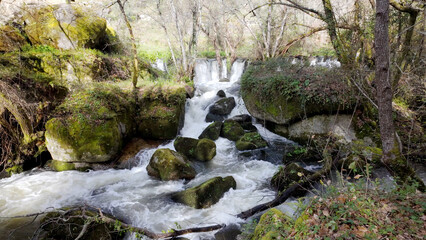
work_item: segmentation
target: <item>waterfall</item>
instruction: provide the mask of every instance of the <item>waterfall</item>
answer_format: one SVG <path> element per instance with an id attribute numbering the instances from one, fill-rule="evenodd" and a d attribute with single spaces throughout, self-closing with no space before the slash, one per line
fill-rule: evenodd
<path id="1" fill-rule="evenodd" d="M 235 147 L 235 143 L 224 138 L 216 139 L 217 153 L 213 160 L 207 163 L 193 162 L 198 173 L 196 178 L 186 183 L 184 180 L 174 181 L 160 181 L 148 176 L 146 168 L 152 155 L 156 149 L 143 150 L 136 155 L 139 164 L 131 169 L 95 171 L 85 173 L 75 171 L 57 172 L 37 170 L 15 175 L 9 178 L 0 180 L 0 217 L 8 217 L 46 211 L 52 208 L 57 208 L 84 203 L 101 209 L 135 226 L 147 228 L 159 233 L 175 227 L 176 222 L 183 228 L 221 224 L 240 223 L 244 221 L 236 217 L 237 214 L 259 204 L 272 200 L 276 193 L 269 188 L 269 182 L 281 161 L 282 154 L 277 154 L 275 149 L 283 150 L 283 144 L 289 144 L 287 140 L 268 131 L 259 124 L 255 124 L 263 138 L 270 143 L 270 147 L 259 152 L 267 156 L 262 160 L 255 154 L 251 156 L 242 155 Z M 216 96 L 217 90 L 224 90 L 227 96 L 233 96 L 237 103 L 229 117 L 248 113 L 238 91 L 239 82 L 246 64 L 245 60 L 237 60 L 232 67 L 229 82 L 219 82 L 217 61 L 208 59 L 197 60 L 195 68 L 195 77 L 196 95 L 186 103 L 184 127 L 180 131 L 181 136 L 197 138 L 209 124 L 204 121 L 210 105 L 220 98 Z M 237 188 L 229 190 L 220 201 L 207 209 L 196 209 L 174 202 L 169 198 L 172 193 L 196 186 L 209 179 L 218 176 L 233 176 L 237 183 Z M 7 230 L 12 225 L 0 218 L 0 239 L 7 239 Z M 184 235 L 191 239 L 212 239 L 214 232 Z M 173 141 L 159 147 L 174 149 Z M 291 213 L 294 208 L 284 205 L 281 209 Z M 227 75 L 225 67 L 223 74 Z"/>

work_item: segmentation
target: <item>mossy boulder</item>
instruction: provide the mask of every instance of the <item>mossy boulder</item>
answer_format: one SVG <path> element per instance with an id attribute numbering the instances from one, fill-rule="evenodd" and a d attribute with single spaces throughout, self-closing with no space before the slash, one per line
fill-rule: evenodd
<path id="1" fill-rule="evenodd" d="M 13 51 L 18 50 L 26 43 L 27 43 L 25 37 L 21 34 L 20 30 L 11 26 L 5 25 L 7 26 L 0 26 L 0 52 L 9 52 Z"/>
<path id="2" fill-rule="evenodd" d="M 195 158 L 195 152 L 197 145 L 199 141 L 200 140 L 186 137 L 180 137 L 180 136 L 175 139 L 174 144 L 176 151 L 182 154 L 191 159 L 191 158 Z"/>
<path id="3" fill-rule="evenodd" d="M 310 146 L 296 146 L 289 149 L 286 152 L 283 156 L 282 162 L 287 165 L 288 164 L 292 162 L 316 162 L 322 160 L 322 156 L 316 147 L 317 146 L 313 146 L 309 145 Z"/>
<path id="4" fill-rule="evenodd" d="M 144 88 L 141 89 L 138 94 L 138 105 L 140 110 L 138 114 L 137 122 L 138 126 L 138 133 L 140 137 L 147 139 L 170 140 L 175 138 L 180 128 L 182 127 L 184 119 L 184 113 L 186 94 L 184 86 L 174 86 L 170 88 L 161 87 L 148 89 Z"/>
<path id="5" fill-rule="evenodd" d="M 197 209 L 207 208 L 213 205 L 219 201 L 228 190 L 236 188 L 236 183 L 232 175 L 224 178 L 220 177 L 216 177 L 205 182 L 200 185 L 183 191 L 175 194 L 171 197 L 175 201 L 190 206 Z"/>
<path id="6" fill-rule="evenodd" d="M 271 186 L 278 191 L 284 191 L 292 184 L 300 181 L 307 178 L 310 175 L 314 173 L 305 169 L 298 164 L 296 163 L 292 163 L 284 167 L 280 167 L 279 172 L 275 173 L 271 180 Z M 294 195 L 299 196 L 303 193 L 296 192 Z"/>
<path id="7" fill-rule="evenodd" d="M 108 42 L 117 39 L 113 30 L 107 26 L 107 21 L 103 18 L 97 16 L 93 13 L 88 13 L 87 9 L 84 10 L 74 5 L 64 4 L 37 8 L 32 8 L 23 18 L 26 23 L 24 29 L 30 40 L 33 45 L 47 45 L 55 48 L 62 49 L 89 48 L 103 50 L 111 48 L 111 46 L 116 46 L 118 42 Z"/>
<path id="8" fill-rule="evenodd" d="M 189 180 L 194 178 L 196 174 L 195 170 L 185 156 L 175 151 L 168 149 L 157 149 L 151 158 L 149 164 L 147 168 L 148 175 L 152 176 L 161 180 L 173 180 L 184 179 Z"/>
<path id="9" fill-rule="evenodd" d="M 277 209 L 273 208 L 262 215 L 257 226 L 256 227 L 253 235 L 252 240 L 266 240 L 283 239 L 288 236 L 282 234 L 290 231 L 293 225 L 293 219 Z"/>
<path id="10" fill-rule="evenodd" d="M 216 146 L 215 142 L 209 139 L 202 139 L 200 140 L 199 140 L 195 149 L 195 158 L 200 161 L 209 161 L 213 159 L 216 154 Z"/>
<path id="11" fill-rule="evenodd" d="M 223 123 L 224 122 L 218 121 L 213 123 L 212 123 L 200 134 L 199 139 L 206 138 L 210 139 L 214 141 L 218 139 L 220 135 Z"/>
<path id="12" fill-rule="evenodd" d="M 174 146 L 177 151 L 178 152 L 186 156 L 187 158 L 202 161 L 210 161 L 216 154 L 216 144 L 212 140 L 208 139 L 196 139 L 184 137 L 177 137 L 174 143 Z"/>
<path id="13" fill-rule="evenodd" d="M 99 221 L 95 221 L 95 219 L 100 217 L 96 210 L 92 210 L 80 208 L 64 208 L 53 212 L 51 212 L 41 219 L 41 224 L 42 236 L 47 239 L 59 239 L 70 240 L 78 238 L 83 240 L 98 239 L 102 240 L 113 239 L 117 240 L 125 238 L 125 234 L 120 234 L 115 228 L 114 224 L 110 224 Z M 112 217 L 104 213 L 104 216 L 112 218 Z M 85 231 L 82 231 L 84 227 L 87 227 Z M 79 236 L 81 232 L 83 232 L 82 236 Z M 92 219 L 91 222 L 87 220 Z"/>
<path id="14" fill-rule="evenodd" d="M 223 126 L 221 132 L 221 137 L 227 138 L 228 139 L 232 141 L 237 141 L 245 134 L 244 130 L 239 123 L 233 120 L 229 120 L 224 121 Z"/>
<path id="15" fill-rule="evenodd" d="M 267 142 L 263 139 L 259 133 L 255 132 L 250 132 L 252 133 L 247 133 L 242 136 L 236 143 L 236 148 L 241 151 L 248 150 L 252 150 L 260 148 L 263 148 L 267 146 Z"/>
<path id="16" fill-rule="evenodd" d="M 57 109 L 57 117 L 50 119 L 46 124 L 46 145 L 54 160 L 65 162 L 85 162 L 89 163 L 106 162 L 115 158 L 123 145 L 127 137 L 131 135 L 133 127 L 134 111 L 134 104 L 128 94 L 117 88 L 111 87 L 98 86 L 93 88 L 74 92 Z"/>
<path id="17" fill-rule="evenodd" d="M 272 59 L 264 62 L 256 62 L 250 65 L 242 76 L 241 85 L 241 93 L 246 106 L 251 115 L 259 119 L 266 120 L 278 124 L 289 124 L 311 116 L 322 114 L 331 114 L 353 110 L 356 102 L 357 92 L 349 83 L 347 79 L 349 74 L 343 69 L 331 69 L 316 67 L 302 67 L 289 63 L 283 59 Z M 285 72 L 280 70 L 285 68 Z"/>

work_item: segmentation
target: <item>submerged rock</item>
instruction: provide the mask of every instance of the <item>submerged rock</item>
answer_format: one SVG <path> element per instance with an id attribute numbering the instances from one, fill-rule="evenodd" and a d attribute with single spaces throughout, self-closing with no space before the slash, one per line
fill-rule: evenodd
<path id="1" fill-rule="evenodd" d="M 195 178 L 196 172 L 184 155 L 169 149 L 157 149 L 151 158 L 149 164 L 146 169 L 147 169 L 148 175 L 152 176 L 161 180 L 173 180 L 184 179 L 189 180 Z"/>
<path id="2" fill-rule="evenodd" d="M 212 140 L 208 139 L 202 139 L 200 140 L 191 138 L 183 137 L 179 137 L 175 139 L 174 145 L 175 149 L 180 153 L 184 155 L 190 159 L 193 159 L 201 161 L 210 161 L 216 154 L 216 144 Z"/>
<path id="3" fill-rule="evenodd" d="M 230 79 L 226 78 L 223 78 L 218 81 L 220 82 L 230 82 Z"/>
<path id="4" fill-rule="evenodd" d="M 239 123 L 233 120 L 226 120 L 223 124 L 222 130 L 221 132 L 221 136 L 226 138 L 232 141 L 236 141 L 240 139 L 245 133 L 244 130 Z"/>
<path id="5" fill-rule="evenodd" d="M 263 139 L 259 133 L 253 132 L 251 133 L 247 133 L 239 139 L 236 143 L 236 148 L 241 151 L 248 150 L 252 150 L 265 147 L 267 146 L 267 142 Z"/>
<path id="6" fill-rule="evenodd" d="M 200 185 L 183 191 L 175 194 L 171 197 L 175 201 L 190 206 L 197 209 L 203 208 L 207 208 L 213 205 L 218 202 L 227 191 L 232 188 L 235 189 L 236 187 L 236 183 L 232 175 L 224 178 L 218 177 L 211 179 L 205 182 Z"/>
<path id="7" fill-rule="evenodd" d="M 293 225 L 293 219 L 282 212 L 274 208 L 272 208 L 262 215 L 260 219 L 258 224 L 255 229 L 254 234 L 251 240 L 265 240 L 280 239 L 281 233 L 289 231 Z"/>
<path id="8" fill-rule="evenodd" d="M 278 191 L 285 191 L 289 186 L 295 182 L 299 182 L 301 180 L 305 179 L 310 175 L 314 173 L 305 169 L 298 164 L 296 163 L 292 163 L 282 168 L 281 166 L 278 172 L 272 177 L 271 182 L 271 186 Z M 303 193 L 301 192 L 295 192 L 294 196 L 299 196 Z"/>
<path id="9" fill-rule="evenodd" d="M 223 123 L 220 121 L 218 121 L 211 124 L 200 134 L 199 139 L 206 138 L 210 139 L 214 141 L 218 139 L 219 138 Z"/>

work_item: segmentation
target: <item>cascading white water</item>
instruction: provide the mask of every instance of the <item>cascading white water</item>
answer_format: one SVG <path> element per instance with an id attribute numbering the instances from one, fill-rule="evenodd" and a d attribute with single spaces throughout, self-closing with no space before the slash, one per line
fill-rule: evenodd
<path id="1" fill-rule="evenodd" d="M 95 171 L 84 173 L 75 171 L 57 172 L 38 170 L 16 175 L 9 178 L 0 180 L 0 217 L 8 217 L 44 211 L 55 208 L 84 203 L 101 209 L 135 226 L 144 227 L 156 232 L 166 231 L 175 227 L 176 222 L 183 228 L 216 224 L 226 224 L 242 222 L 235 215 L 258 204 L 272 200 L 276 194 L 269 187 L 269 180 L 278 167 L 270 162 L 252 158 L 241 158 L 235 147 L 235 143 L 221 137 L 216 142 L 217 148 L 217 154 L 213 160 L 207 163 L 194 162 L 197 173 L 197 177 L 186 184 L 183 180 L 179 181 L 159 181 L 148 176 L 146 168 L 152 155 L 156 149 L 144 150 L 137 154 L 138 165 L 129 170 L 115 170 Z M 197 138 L 209 124 L 204 121 L 210 105 L 220 98 L 216 97 L 217 90 L 224 90 L 227 96 L 234 96 L 238 106 L 231 112 L 230 117 L 241 114 L 248 114 L 238 91 L 240 78 L 245 66 L 244 60 L 238 60 L 233 64 L 229 82 L 219 82 L 217 64 L 214 60 L 198 60 L 196 67 L 195 87 L 197 87 L 196 96 L 191 99 L 187 100 L 184 126 L 180 132 L 181 136 Z M 228 191 L 218 203 L 207 209 L 196 209 L 171 201 L 170 197 L 171 193 L 195 186 L 215 176 L 233 176 L 237 183 L 237 189 Z M 263 128 L 260 124 L 255 124 L 261 135 L 267 140 L 273 142 L 286 142 L 287 140 L 272 133 Z M 185 236 L 191 239 L 213 239 L 213 233 L 204 233 Z M 5 228 L 10 227 L 0 219 L 0 233 L 5 232 Z M 159 147 L 174 149 L 172 142 Z M 0 234 L 0 238 L 5 237 Z"/>

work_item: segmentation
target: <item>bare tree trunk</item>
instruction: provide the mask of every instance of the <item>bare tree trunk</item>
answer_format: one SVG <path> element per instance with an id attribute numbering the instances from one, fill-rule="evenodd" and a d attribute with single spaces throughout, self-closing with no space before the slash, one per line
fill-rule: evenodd
<path id="1" fill-rule="evenodd" d="M 178 40 L 180 44 L 181 54 L 182 59 L 182 63 L 183 71 L 186 73 L 188 69 L 187 60 L 184 41 L 181 27 L 179 23 L 179 19 L 178 15 L 174 2 L 174 0 L 170 0 L 169 2 L 172 13 L 175 19 L 175 24 L 178 35 Z"/>
<path id="2" fill-rule="evenodd" d="M 282 22 L 281 20 L 280 30 L 279 34 L 275 40 L 275 43 L 273 47 L 271 57 L 276 57 L 276 56 L 278 53 L 278 47 L 279 47 L 283 37 L 285 27 L 287 20 L 288 13 L 286 10 L 285 13 L 283 15 Z"/>
<path id="3" fill-rule="evenodd" d="M 136 43 L 132 27 L 128 19 L 124 9 L 124 6 L 121 0 L 117 0 L 117 2 L 118 4 L 124 20 L 125 21 L 130 35 L 131 41 L 132 50 L 133 56 L 133 60 L 132 79 L 132 83 L 134 88 L 136 88 L 138 79 L 139 72 Z"/>
<path id="4" fill-rule="evenodd" d="M 376 61 L 376 68 L 377 96 L 379 115 L 379 124 L 382 143 L 383 157 L 382 161 L 389 170 L 393 176 L 398 177 L 397 181 L 400 183 L 410 183 L 414 180 L 417 180 L 419 184 L 419 190 L 425 191 L 425 186 L 422 180 L 417 177 L 413 169 L 409 166 L 403 157 L 399 149 L 398 143 L 395 138 L 395 130 L 393 121 L 392 102 L 392 90 L 390 78 L 389 61 L 389 35 L 388 31 L 389 19 L 389 0 L 378 0 L 376 4 L 375 42 Z"/>
<path id="5" fill-rule="evenodd" d="M 189 47 L 189 51 L 193 59 L 195 59 L 197 54 L 198 35 L 199 33 L 199 22 L 200 8 L 200 4 L 201 6 L 200 0 L 193 0 L 193 5 L 191 10 L 192 12 L 192 34 Z"/>
<path id="6" fill-rule="evenodd" d="M 156 5 L 158 13 L 159 14 L 161 23 L 160 24 L 164 31 L 166 35 L 168 45 L 172 58 L 174 65 L 176 68 L 178 67 L 176 58 L 174 52 L 171 42 L 167 27 L 166 27 L 162 12 L 160 6 L 160 0 L 157 0 L 157 4 Z"/>

